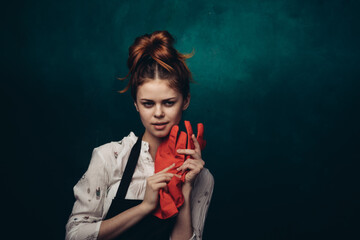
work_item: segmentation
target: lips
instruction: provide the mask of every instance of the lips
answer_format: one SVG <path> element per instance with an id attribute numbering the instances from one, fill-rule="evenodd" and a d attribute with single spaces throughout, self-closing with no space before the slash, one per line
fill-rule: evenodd
<path id="1" fill-rule="evenodd" d="M 165 129 L 165 128 L 168 123 L 169 122 L 162 122 L 160 123 L 155 123 L 151 124 L 155 126 L 153 127 L 157 130 L 161 130 Z"/>
<path id="2" fill-rule="evenodd" d="M 163 122 L 159 123 L 153 123 L 153 125 L 164 125 L 168 123 L 169 122 Z"/>

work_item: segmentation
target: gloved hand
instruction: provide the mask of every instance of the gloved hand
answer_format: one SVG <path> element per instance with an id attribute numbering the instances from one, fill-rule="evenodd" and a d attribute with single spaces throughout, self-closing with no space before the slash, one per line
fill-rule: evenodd
<path id="1" fill-rule="evenodd" d="M 181 131 L 179 137 L 177 136 L 179 129 L 178 125 L 174 125 L 171 130 L 169 135 L 158 147 L 155 159 L 155 174 L 175 162 L 175 166 L 167 172 L 178 174 L 182 174 L 181 171 L 175 170 L 184 163 L 185 156 L 177 153 L 177 149 L 186 149 L 187 136 L 185 132 Z M 161 189 L 159 191 L 159 207 L 154 211 L 154 215 L 161 219 L 169 218 L 173 216 L 178 213 L 178 209 L 184 202 L 184 198 L 182 192 L 182 179 L 175 176 L 170 180 L 167 186 L 167 190 Z"/>

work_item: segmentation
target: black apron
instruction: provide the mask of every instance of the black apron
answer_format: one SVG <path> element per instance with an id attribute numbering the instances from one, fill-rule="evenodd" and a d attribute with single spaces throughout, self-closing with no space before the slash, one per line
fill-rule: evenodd
<path id="1" fill-rule="evenodd" d="M 160 219 L 156 217 L 151 213 L 146 216 L 136 224 L 128 229 L 115 239 L 138 240 L 148 239 L 151 240 L 168 240 L 172 230 L 175 223 L 176 217 L 174 217 L 167 219 Z M 132 149 L 121 181 L 116 195 L 112 202 L 109 210 L 105 219 L 111 218 L 128 209 L 140 204 L 143 200 L 129 200 L 125 199 L 126 194 L 136 167 L 140 153 L 142 138 L 141 134 Z"/>

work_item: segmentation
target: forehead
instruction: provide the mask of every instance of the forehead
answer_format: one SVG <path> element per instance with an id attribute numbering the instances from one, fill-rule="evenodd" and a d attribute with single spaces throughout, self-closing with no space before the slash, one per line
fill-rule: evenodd
<path id="1" fill-rule="evenodd" d="M 177 91 L 169 86 L 169 82 L 166 80 L 157 79 L 153 80 L 149 80 L 144 82 L 143 84 L 138 87 L 137 94 L 137 99 L 141 99 L 158 100 L 172 98 L 181 96 L 181 94 Z"/>

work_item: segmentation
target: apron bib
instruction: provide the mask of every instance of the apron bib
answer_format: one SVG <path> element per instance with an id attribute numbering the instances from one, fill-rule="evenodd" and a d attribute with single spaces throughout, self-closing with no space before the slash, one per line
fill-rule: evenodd
<path id="1" fill-rule="evenodd" d="M 120 240 L 140 240 L 144 239 L 155 240 L 169 240 L 170 235 L 172 230 L 175 223 L 176 217 L 174 217 L 167 219 L 160 219 L 156 217 L 151 213 L 146 216 L 136 224 L 131 227 L 124 232 L 115 239 Z M 131 151 L 125 170 L 116 195 L 112 202 L 109 210 L 105 219 L 111 218 L 128 209 L 140 204 L 143 200 L 129 200 L 125 199 L 126 194 L 136 167 L 140 153 L 142 138 L 142 134 L 137 140 Z"/>

